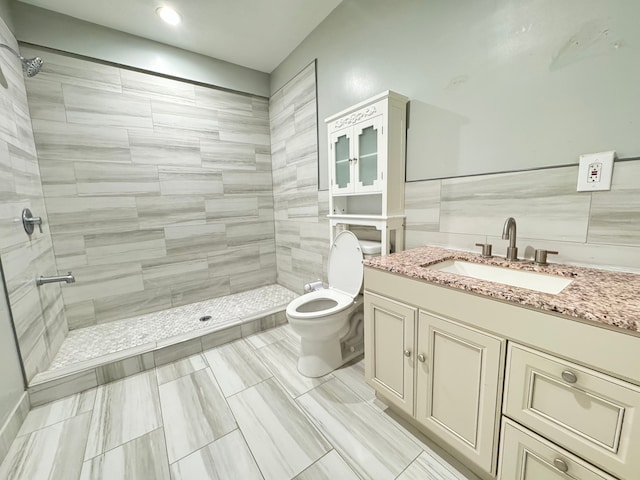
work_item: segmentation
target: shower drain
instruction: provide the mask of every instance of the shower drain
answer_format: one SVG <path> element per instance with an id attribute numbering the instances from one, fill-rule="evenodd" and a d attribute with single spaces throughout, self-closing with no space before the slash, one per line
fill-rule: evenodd
<path id="1" fill-rule="evenodd" d="M 210 315 L 206 315 L 199 318 L 199 321 L 204 322 L 211 320 L 212 317 Z"/>

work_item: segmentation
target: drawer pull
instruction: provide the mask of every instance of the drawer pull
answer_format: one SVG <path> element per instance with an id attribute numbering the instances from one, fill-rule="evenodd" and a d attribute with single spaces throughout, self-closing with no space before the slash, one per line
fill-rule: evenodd
<path id="1" fill-rule="evenodd" d="M 409 358 L 411 356 L 411 352 L 408 350 L 404 350 L 403 353 L 405 357 Z"/>
<path id="2" fill-rule="evenodd" d="M 560 458 L 556 458 L 553 462 L 554 467 L 560 471 L 565 473 L 567 472 L 569 468 L 566 462 Z"/>
<path id="3" fill-rule="evenodd" d="M 423 354 L 419 354 L 418 356 L 418 360 L 423 363 L 424 363 L 426 359 L 424 355 Z"/>
<path id="4" fill-rule="evenodd" d="M 564 380 L 568 383 L 572 383 L 572 384 L 577 382 L 577 378 L 576 374 L 571 371 L 567 370 L 564 370 L 561 375 Z"/>

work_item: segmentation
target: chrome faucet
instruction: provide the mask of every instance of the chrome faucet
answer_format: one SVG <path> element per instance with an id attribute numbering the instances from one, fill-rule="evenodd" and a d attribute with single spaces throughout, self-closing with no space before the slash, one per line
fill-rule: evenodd
<path id="1" fill-rule="evenodd" d="M 507 249 L 506 259 L 510 261 L 518 261 L 517 255 L 516 236 L 516 220 L 512 217 L 508 217 L 503 227 L 502 238 L 503 240 L 509 239 L 509 246 Z"/>
<path id="2" fill-rule="evenodd" d="M 65 282 L 68 284 L 75 283 L 75 277 L 69 271 L 67 275 L 63 275 L 47 277 L 41 276 L 36 279 L 36 285 L 39 286 L 49 283 L 61 282 Z"/>

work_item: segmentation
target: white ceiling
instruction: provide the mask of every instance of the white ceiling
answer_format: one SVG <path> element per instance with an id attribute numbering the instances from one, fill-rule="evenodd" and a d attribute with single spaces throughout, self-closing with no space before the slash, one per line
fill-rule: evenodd
<path id="1" fill-rule="evenodd" d="M 106 1 L 86 0 L 20 0 L 20 1 L 107 27 L 195 52 L 268 73 L 277 67 L 312 30 L 339 4 L 341 0 L 113 0 Z M 172 7 L 182 15 L 182 22 L 177 26 L 173 27 L 163 22 L 155 13 L 156 8 L 164 5 Z"/>

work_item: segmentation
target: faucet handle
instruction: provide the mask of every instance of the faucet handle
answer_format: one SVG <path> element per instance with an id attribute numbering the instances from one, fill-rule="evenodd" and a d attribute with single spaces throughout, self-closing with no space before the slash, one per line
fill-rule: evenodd
<path id="1" fill-rule="evenodd" d="M 534 253 L 535 256 L 534 263 L 538 265 L 546 265 L 547 263 L 547 255 L 552 254 L 557 254 L 560 252 L 556 251 L 550 251 L 543 249 L 536 249 Z"/>
<path id="2" fill-rule="evenodd" d="M 482 257 L 483 257 L 487 258 L 492 256 L 492 244 L 484 243 L 477 243 L 474 245 L 481 247 L 482 247 Z"/>

